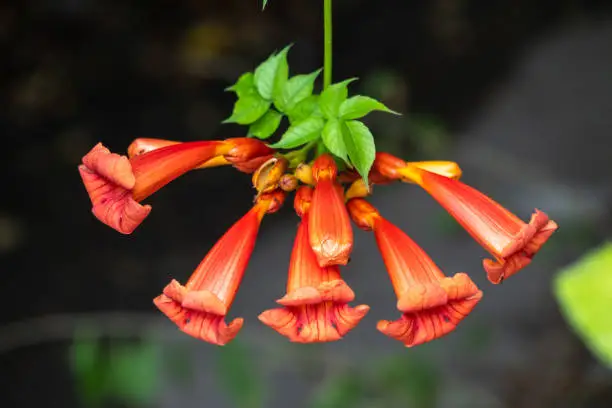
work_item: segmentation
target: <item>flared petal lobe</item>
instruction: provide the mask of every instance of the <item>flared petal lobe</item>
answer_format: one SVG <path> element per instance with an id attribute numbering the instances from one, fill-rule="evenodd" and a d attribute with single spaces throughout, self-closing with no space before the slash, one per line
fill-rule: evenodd
<path id="1" fill-rule="evenodd" d="M 446 277 L 435 264 L 417 244 L 398 228 L 382 217 L 374 207 L 362 199 L 352 199 L 347 204 L 352 218 L 360 228 L 374 231 L 377 244 L 390 277 L 398 299 L 397 307 L 403 314 L 397 321 L 380 321 L 376 328 L 386 335 L 402 342 L 408 347 L 425 343 L 450 333 L 471 311 L 482 297 L 482 293 L 465 273 L 458 273 L 451 277 Z"/>
<path id="2" fill-rule="evenodd" d="M 201 163 L 230 148 L 222 142 L 192 142 L 163 147 L 142 155 L 136 156 L 131 159 L 112 153 L 100 143 L 83 157 L 79 170 L 83 182 L 92 202 L 92 212 L 100 221 L 122 233 L 129 234 L 147 217 L 151 210 L 151 206 L 143 206 L 138 203 L 168 183 Z"/>
<path id="3" fill-rule="evenodd" d="M 337 341 L 356 326 L 369 310 L 369 306 L 361 305 L 353 308 L 346 304 L 354 299 L 354 293 L 341 278 L 338 266 L 320 267 L 309 243 L 308 234 L 308 219 L 306 215 L 310 207 L 311 188 L 302 186 L 296 193 L 295 205 L 296 211 L 303 219 L 299 225 L 293 248 L 290 264 L 286 295 L 277 302 L 285 307 L 265 311 L 258 317 L 261 321 L 292 341 L 304 343 Z"/>
<path id="4" fill-rule="evenodd" d="M 536 209 L 529 223 L 524 222 L 499 204 L 479 191 L 461 182 L 426 171 L 419 169 L 412 169 L 413 179 L 419 184 L 454 217 L 472 237 L 494 256 L 495 260 L 484 259 L 483 265 L 489 279 L 492 283 L 496 284 L 513 275 L 530 263 L 533 257 L 550 237 L 558 228 L 557 224 L 548 218 L 546 214 Z"/>
<path id="5" fill-rule="evenodd" d="M 233 301 L 255 245 L 256 238 L 262 218 L 268 212 L 277 210 L 285 195 L 274 194 L 262 195 L 253 208 L 230 228 L 208 253 L 184 286 L 173 280 L 166 287 L 161 295 L 154 299 L 155 305 L 183 331 L 191 336 L 216 345 L 224 345 L 234 338 L 242 326 L 243 318 L 237 318 L 227 325 L 224 319 Z"/>
<path id="6" fill-rule="evenodd" d="M 313 176 L 315 183 L 315 187 L 312 199 L 312 203 L 309 213 L 309 241 L 320 266 L 347 265 L 353 244 L 353 234 L 343 197 L 342 187 L 336 182 L 337 168 L 335 162 L 330 155 L 321 155 L 315 161 L 313 167 Z"/>

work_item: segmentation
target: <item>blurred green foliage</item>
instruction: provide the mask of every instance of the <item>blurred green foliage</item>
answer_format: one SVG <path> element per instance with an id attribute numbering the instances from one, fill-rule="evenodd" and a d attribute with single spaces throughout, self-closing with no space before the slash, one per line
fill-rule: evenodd
<path id="1" fill-rule="evenodd" d="M 353 367 L 326 381 L 314 398 L 311 405 L 312 408 L 355 408 L 359 407 L 404 408 L 432 408 L 436 406 L 436 397 L 438 389 L 438 376 L 433 365 L 428 359 L 410 354 L 401 354 L 380 363 L 357 370 Z"/>
<path id="2" fill-rule="evenodd" d="M 142 341 L 138 343 L 114 340 L 105 342 L 95 329 L 89 328 L 80 328 L 75 334 L 73 344 L 70 349 L 70 363 L 79 395 L 84 405 L 88 407 L 98 407 L 110 400 L 127 403 L 133 406 L 145 406 L 150 404 L 156 396 L 160 358 L 159 350 L 155 343 L 147 341 Z"/>
<path id="3" fill-rule="evenodd" d="M 573 264 L 563 269 L 554 281 L 554 290 L 564 315 L 574 329 L 594 354 L 605 364 L 612 367 L 612 320 L 609 315 L 612 310 L 612 242 L 609 242 L 587 254 Z"/>
<path id="4" fill-rule="evenodd" d="M 219 380 L 226 392 L 233 400 L 234 406 L 241 408 L 257 408 L 265 406 L 263 378 L 259 374 L 251 354 L 241 342 L 235 340 L 220 349 L 219 348 L 216 373 Z"/>

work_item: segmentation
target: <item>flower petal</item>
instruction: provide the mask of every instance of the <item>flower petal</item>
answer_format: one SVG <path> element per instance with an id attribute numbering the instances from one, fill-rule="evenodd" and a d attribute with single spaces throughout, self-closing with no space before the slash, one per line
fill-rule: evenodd
<path id="1" fill-rule="evenodd" d="M 80 174 L 93 206 L 92 211 L 98 220 L 123 234 L 131 234 L 135 229 L 149 214 L 152 208 L 148 205 L 141 205 L 133 199 L 130 191 L 91 171 L 88 167 L 81 165 L 79 169 Z"/>

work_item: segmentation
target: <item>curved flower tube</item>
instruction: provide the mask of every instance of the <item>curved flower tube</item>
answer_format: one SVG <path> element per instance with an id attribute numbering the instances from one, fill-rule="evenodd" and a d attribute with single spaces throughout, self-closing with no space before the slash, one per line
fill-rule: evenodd
<path id="1" fill-rule="evenodd" d="M 403 170 L 404 175 L 427 191 L 442 207 L 446 209 L 469 234 L 490 253 L 494 256 L 495 260 L 487 259 L 483 260 L 483 266 L 490 281 L 495 284 L 501 283 L 505 279 L 513 275 L 531 263 L 533 257 L 556 230 L 559 226 L 543 212 L 536 209 L 531 217 L 529 223 L 525 223 L 515 215 L 490 198 L 473 188 L 461 182 L 421 169 L 409 166 Z"/>
<path id="2" fill-rule="evenodd" d="M 252 173 L 273 156 L 274 150 L 270 148 L 264 143 L 258 140 L 250 138 L 234 138 L 225 140 L 233 147 L 226 153 L 212 158 L 196 167 L 197 169 L 201 169 L 228 165 L 232 165 L 239 170 L 246 173 Z M 181 142 L 161 139 L 147 138 L 137 138 L 132 142 L 128 148 L 128 157 L 132 158 L 160 148 L 183 143 Z"/>
<path id="3" fill-rule="evenodd" d="M 320 267 L 309 243 L 308 235 L 309 221 L 306 215 L 311 204 L 312 188 L 303 186 L 297 190 L 295 200 L 296 211 L 302 219 L 299 225 L 294 243 L 290 264 L 286 295 L 276 302 L 286 307 L 264 311 L 259 317 L 261 321 L 292 341 L 304 343 L 337 341 L 342 338 L 345 334 L 356 326 L 369 310 L 369 306 L 363 305 L 353 308 L 346 304 L 354 299 L 354 293 L 341 278 L 338 266 Z"/>
<path id="4" fill-rule="evenodd" d="M 243 318 L 236 318 L 227 325 L 224 319 L 234 299 L 254 248 L 259 227 L 265 214 L 278 211 L 284 199 L 284 192 L 276 191 L 271 193 L 260 195 L 253 208 L 232 226 L 213 247 L 198 266 L 184 286 L 173 280 L 165 287 L 162 294 L 154 299 L 154 304 L 184 332 L 194 337 L 216 345 L 225 345 L 234 338 L 243 325 Z"/>
<path id="5" fill-rule="evenodd" d="M 417 244 L 398 228 L 381 216 L 375 208 L 362 198 L 354 198 L 347 203 L 352 219 L 361 229 L 374 231 L 376 241 L 392 282 L 397 298 L 397 308 L 403 313 L 399 320 L 393 321 L 381 320 L 376 327 L 386 335 L 402 342 L 408 347 L 428 342 L 445 335 L 454 330 L 459 322 L 465 318 L 482 298 L 482 293 L 465 273 L 458 273 L 451 277 L 446 277 L 435 264 Z"/>

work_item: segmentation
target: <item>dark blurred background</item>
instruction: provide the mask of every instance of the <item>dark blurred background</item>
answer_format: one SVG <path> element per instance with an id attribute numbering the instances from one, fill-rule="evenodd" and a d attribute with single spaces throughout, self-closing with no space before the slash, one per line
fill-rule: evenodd
<path id="1" fill-rule="evenodd" d="M 221 349 L 183 336 L 151 303 L 171 277 L 184 281 L 219 236 L 251 206 L 250 178 L 227 168 L 195 172 L 174 182 L 148 201 L 156 210 L 131 236 L 122 236 L 96 221 L 76 168 L 82 156 L 98 141 L 121 153 L 135 136 L 182 140 L 213 139 L 243 135 L 241 127 L 219 124 L 230 114 L 234 96 L 222 90 L 288 42 L 296 44 L 288 55 L 292 74 L 310 72 L 322 66 L 322 1 L 271 0 L 264 13 L 258 0 L 173 1 L 63 0 L 26 0 L 0 3 L 0 164 L 3 176 L 0 212 L 0 264 L 2 296 L 0 311 L 0 405 L 10 407 L 390 407 L 612 407 L 612 373 L 594 358 L 563 320 L 549 285 L 559 269 L 608 237 L 612 229 L 612 142 L 612 4 L 607 1 L 447 0 L 374 2 L 339 0 L 334 1 L 334 79 L 360 78 L 351 91 L 375 96 L 403 115 L 400 119 L 375 113 L 366 120 L 375 133 L 379 147 L 410 159 L 447 159 L 460 161 L 467 181 L 526 218 L 534 207 L 543 209 L 562 226 L 530 267 L 499 287 L 487 284 L 480 263 L 483 253 L 426 195 L 410 186 L 378 187 L 375 204 L 420 243 L 447 273 L 469 271 L 486 295 L 474 312 L 448 337 L 411 350 L 375 331 L 377 318 L 396 318 L 395 298 L 371 236 L 357 233 L 357 253 L 345 276 L 360 302 L 373 306 L 369 315 L 340 343 L 296 346 L 259 323 L 256 316 L 284 293 L 286 270 L 296 218 L 289 210 L 265 221 L 251 265 L 230 316 L 244 316 L 247 322 L 235 342 Z"/>

